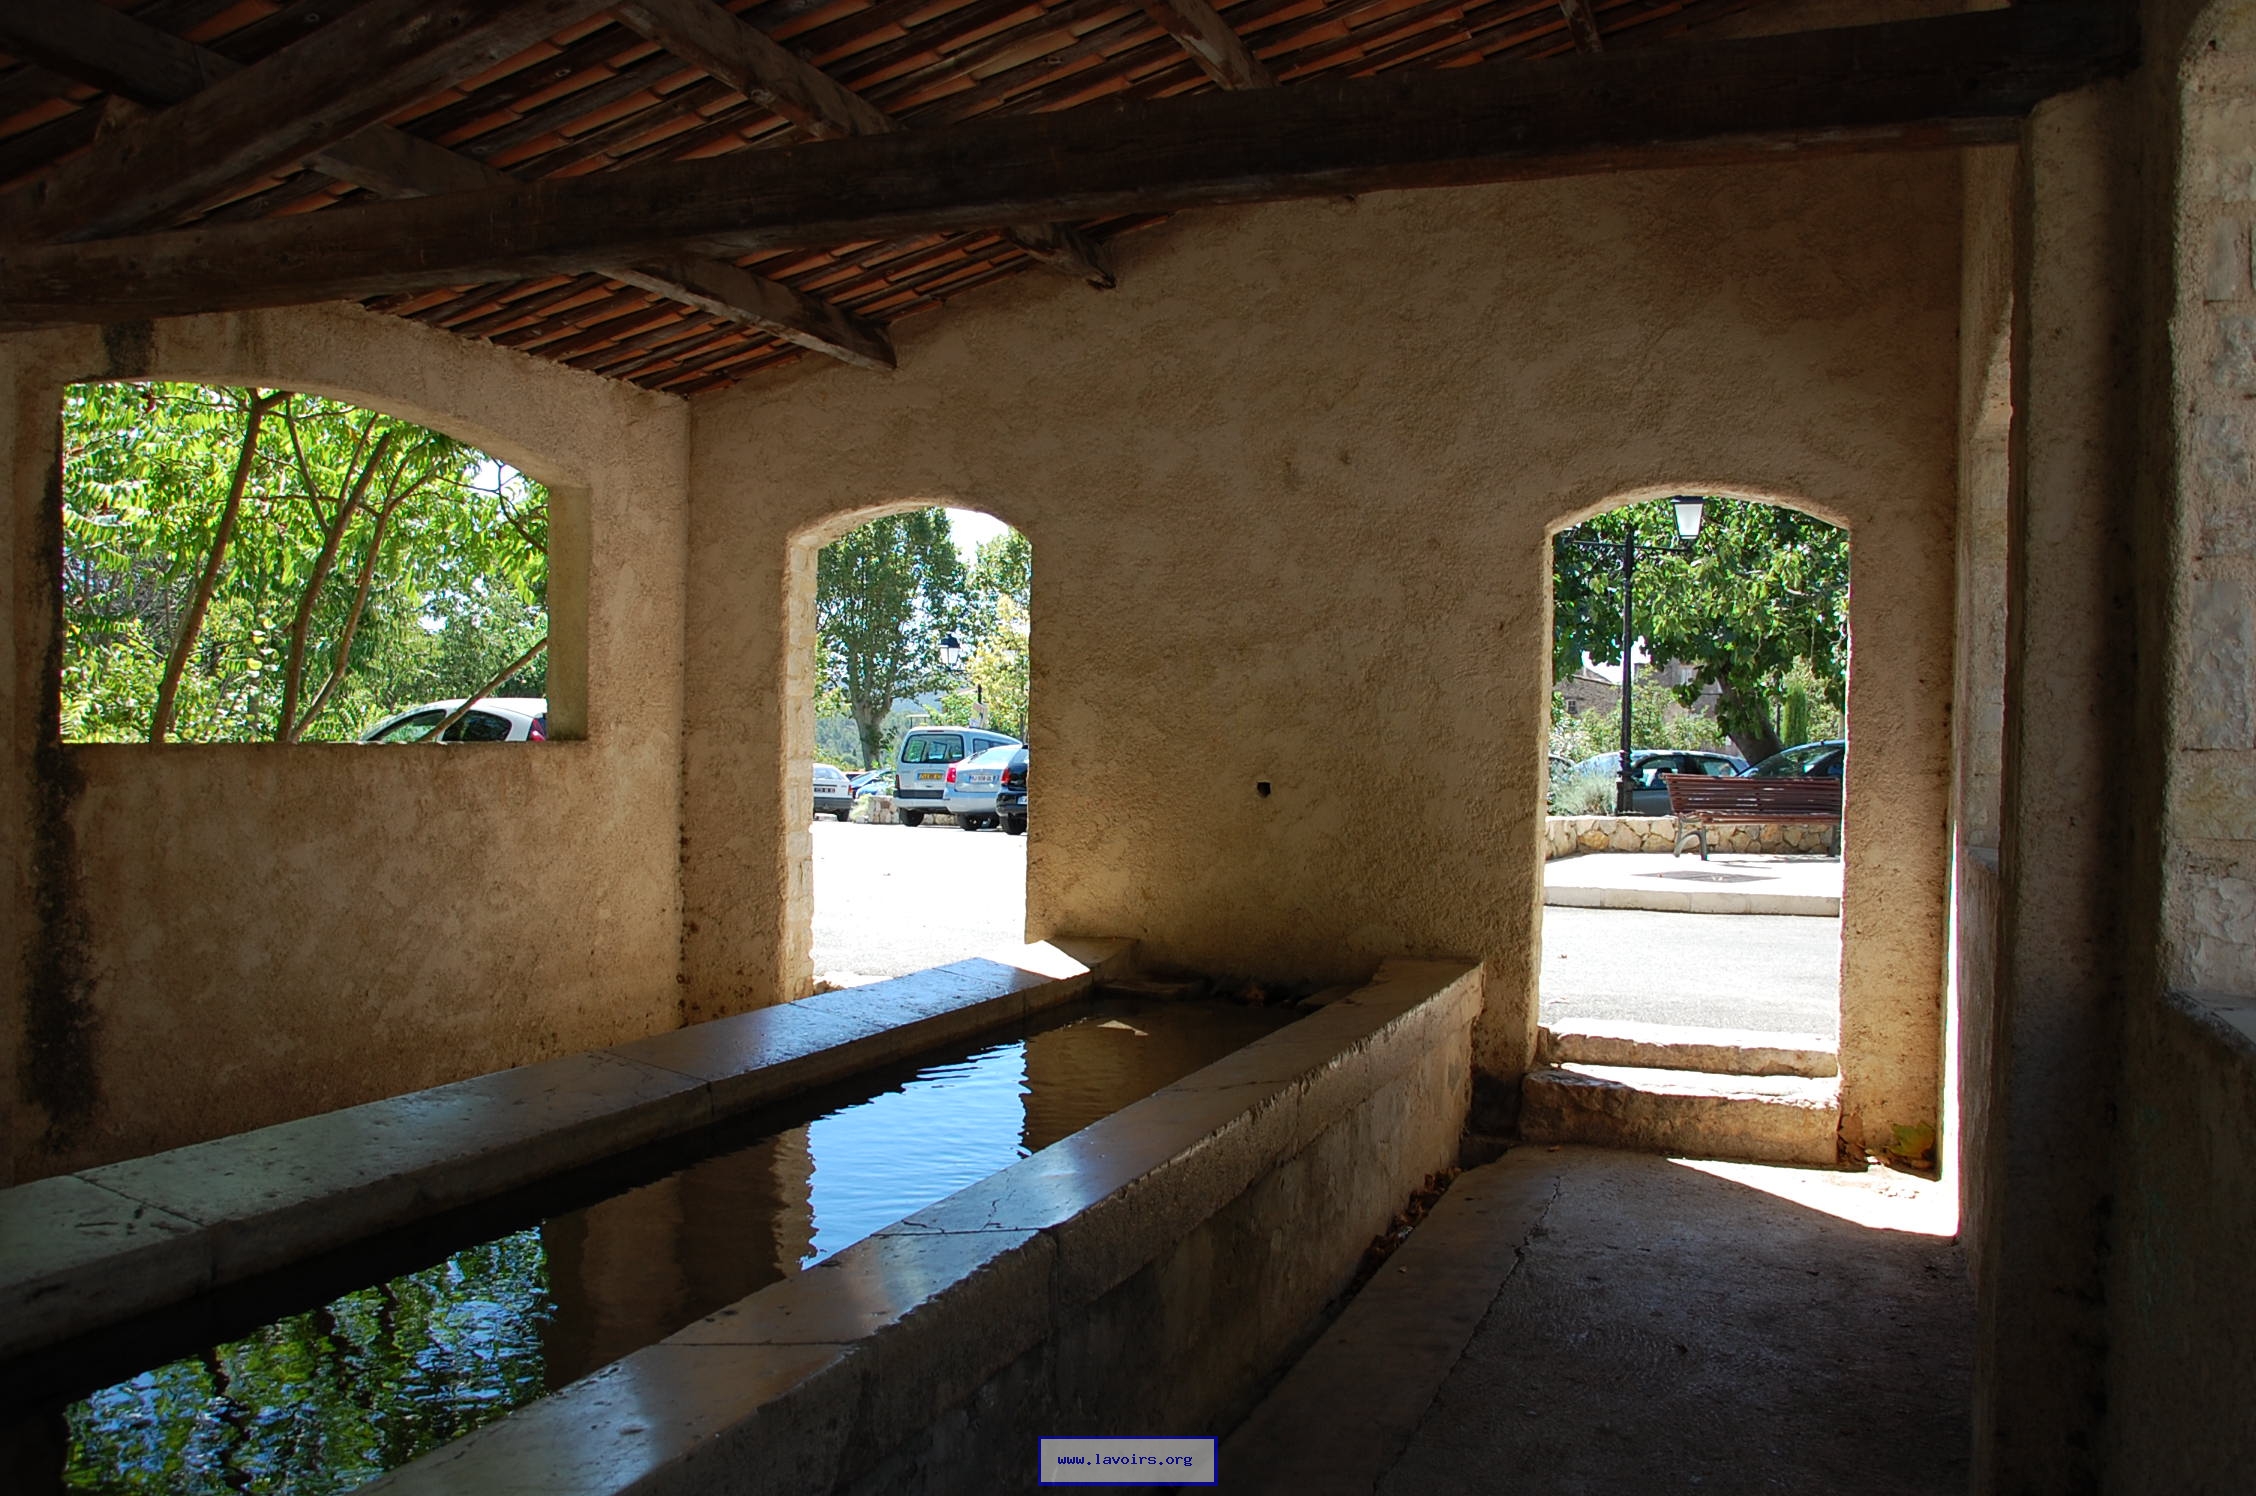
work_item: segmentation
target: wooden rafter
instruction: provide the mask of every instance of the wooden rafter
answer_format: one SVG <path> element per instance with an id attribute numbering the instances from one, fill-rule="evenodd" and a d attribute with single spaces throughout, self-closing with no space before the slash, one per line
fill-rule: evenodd
<path id="1" fill-rule="evenodd" d="M 1157 24 L 1167 31 L 1218 85 L 1229 90 L 1274 87 L 1277 80 L 1207 0 L 1143 0 L 1145 10 Z"/>
<path id="2" fill-rule="evenodd" d="M 135 103 L 164 107 L 178 104 L 242 70 L 231 60 L 90 0 L 41 0 L 37 6 L 0 9 L 0 42 L 43 59 L 51 68 Z M 615 279 L 731 321 L 746 322 L 798 346 L 861 367 L 890 370 L 896 362 L 890 339 L 880 325 L 728 262 L 726 258 L 686 253 L 668 256 L 664 265 L 604 269 Z M 338 141 L 307 158 L 320 171 L 386 197 L 412 197 L 525 185 L 504 171 L 379 123 Z"/>
<path id="3" fill-rule="evenodd" d="M 612 8 L 622 22 L 821 140 L 890 133 L 900 127 L 891 116 L 712 0 L 622 0 Z M 1066 223 L 1006 226 L 1005 236 L 1045 266 L 1108 289 L 1116 283 L 1107 258 L 1095 242 Z"/>
<path id="4" fill-rule="evenodd" d="M 467 193 L 90 244 L 0 250 L 0 326 L 130 318 L 314 301 L 572 268 L 599 256 L 640 256 L 660 244 L 715 239 L 751 253 L 1018 222 L 1689 165 L 1733 164 L 2010 141 L 2039 100 L 2126 70 L 2136 61 L 2136 31 L 2123 11 L 2062 2 L 1869 26 L 1302 84 L 1289 89 L 1206 93 L 988 120 L 931 132 L 901 132 L 539 182 L 517 195 Z"/>
<path id="5" fill-rule="evenodd" d="M 1586 53 L 1597 53 L 1604 49 L 1602 34 L 1593 9 L 1588 0 L 1558 0 L 1559 7 L 1565 19 L 1577 50 Z"/>
<path id="6" fill-rule="evenodd" d="M 17 242 L 96 238 L 166 224 L 229 191 L 293 164 L 465 74 L 478 71 L 603 8 L 606 0 L 368 0 L 301 40 L 129 128 L 106 135 L 88 151 L 0 206 L 0 235 Z"/>

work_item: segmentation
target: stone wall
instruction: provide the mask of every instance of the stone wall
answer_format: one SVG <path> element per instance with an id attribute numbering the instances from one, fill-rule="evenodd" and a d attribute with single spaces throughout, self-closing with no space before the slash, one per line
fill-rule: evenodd
<path id="1" fill-rule="evenodd" d="M 886 377 L 807 365 L 693 404 L 684 966 L 689 1013 L 705 1017 L 794 996 L 808 983 L 806 833 L 790 814 L 813 738 L 806 691 L 814 548 L 862 517 L 932 502 L 984 510 L 1019 528 L 1034 545 L 1033 748 L 1053 765 L 1029 847 L 1028 934 L 1119 933 L 1168 965 L 1328 983 L 1356 979 L 1389 954 L 1463 952 L 1488 967 L 1478 1065 L 1502 1096 L 1533 1054 L 1538 867 L 1497 849 L 1540 843 L 1550 678 L 1549 535 L 1587 514 L 1684 488 L 1785 502 L 1851 528 L 1855 570 L 1850 700 L 1861 786 L 1848 809 L 1845 1108 L 1852 1130 L 1938 1122 L 1945 920 L 1960 197 L 1955 159 L 1943 153 L 1661 172 L 1198 212 L 1121 241 L 1118 291 L 1023 276 L 901 325 L 901 371 Z M 1413 773 L 1426 765 L 1462 766 L 1455 781 Z"/>
<path id="2" fill-rule="evenodd" d="M 1546 861 L 1591 852 L 1674 852 L 1678 827 L 1675 817 L 1547 817 L 1545 836 Z M 1722 825 L 1708 828 L 1707 847 L 1710 852 L 1782 854 L 1831 854 L 1836 851 L 1839 833 L 1837 826 L 1800 824 Z M 1697 853 L 1691 830 L 1685 830 L 1687 856 Z"/>
<path id="3" fill-rule="evenodd" d="M 13 668 L 0 674 L 0 847 L 9 849 L 12 896 L 0 907 L 13 979 L 0 1015 L 1 1181 L 33 1179 L 637 1037 L 677 1025 L 684 404 L 400 319 L 323 308 L 0 338 L 0 487 L 10 528 L 0 556 L 0 631 Z M 442 429 L 547 482 L 553 491 L 551 719 L 565 740 L 522 748 L 371 751 L 354 744 L 66 745 L 57 741 L 56 440 L 63 389 L 76 380 L 142 377 L 269 385 L 332 394 Z"/>

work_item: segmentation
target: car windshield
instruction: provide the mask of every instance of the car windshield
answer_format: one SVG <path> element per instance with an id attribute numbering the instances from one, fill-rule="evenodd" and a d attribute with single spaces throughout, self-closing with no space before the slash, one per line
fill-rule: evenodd
<path id="1" fill-rule="evenodd" d="M 964 740 L 959 734 L 930 734 L 911 737 L 901 748 L 900 759 L 901 763 L 952 763 L 964 758 Z"/>
<path id="2" fill-rule="evenodd" d="M 1017 750 L 1014 745 L 988 749 L 969 760 L 966 767 L 989 768 L 1005 766 Z"/>

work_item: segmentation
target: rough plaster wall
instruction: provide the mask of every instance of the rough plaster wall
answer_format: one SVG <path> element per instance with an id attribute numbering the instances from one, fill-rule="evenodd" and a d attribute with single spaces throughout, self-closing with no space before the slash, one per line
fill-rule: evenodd
<path id="1" fill-rule="evenodd" d="M 2181 583 L 2175 592 L 2172 662 L 2178 688 L 2170 717 L 2167 863 L 2164 924 L 2166 981 L 2173 987 L 2256 994 L 2256 411 L 2256 286 L 2251 277 L 2251 228 L 2256 222 L 2256 55 L 2222 55 L 2199 66 L 2188 83 L 2177 268 L 2185 293 L 2178 313 L 2176 378 L 2181 422 L 2179 469 L 2185 508 L 2177 539 Z"/>
<path id="2" fill-rule="evenodd" d="M 2151 226 L 2146 302 L 2139 509 L 2147 517 L 2141 643 L 2171 668 L 2153 672 L 2137 748 L 2142 761 L 2168 763 L 2158 839 L 2149 834 L 2131 861 L 2132 893 L 2153 924 L 2134 933 L 2122 1083 L 2118 1224 L 2109 1252 L 2107 1401 L 2103 1478 L 2109 1490 L 2170 1492 L 2244 1489 L 2256 1459 L 2256 1427 L 2246 1413 L 2256 1396 L 2256 1253 L 2256 1024 L 2227 1022 L 2219 1011 L 2256 993 L 2247 911 L 2256 896 L 2248 871 L 2256 798 L 2256 732 L 2245 734 L 2247 593 L 2256 572 L 2256 473 L 2249 456 L 2256 303 L 2249 280 L 2250 228 L 2256 221 L 2256 5 L 2233 0 L 2187 16 L 2188 4 L 2149 6 L 2143 132 L 2148 162 L 2137 206 Z"/>
<path id="3" fill-rule="evenodd" d="M 0 340 L 8 494 L 17 538 L 6 559 L 12 670 L 0 711 L 7 728 L 11 848 L 24 848 L 8 932 L 31 968 L 10 1006 L 11 1052 L 36 1046 L 10 1097 L 55 1095 L 39 1067 L 85 1059 L 94 1088 L 83 1111 L 21 1104 L 8 1150 L 18 1179 L 164 1147 L 668 1028 L 677 1024 L 679 740 L 685 406 L 393 319 L 338 309 L 184 320 L 141 329 L 81 329 Z M 52 727 L 52 577 L 39 575 L 60 392 L 74 379 L 139 376 L 276 384 L 335 393 L 442 428 L 585 498 L 594 554 L 585 629 L 589 739 L 522 750 L 373 752 L 353 745 L 41 746 Z M 57 1005 L 73 1002 L 84 1024 L 57 1024 Z"/>
<path id="4" fill-rule="evenodd" d="M 1984 1160 L 1982 1321 L 1977 1353 L 1976 1489 L 2072 1491 L 2091 1483 L 2091 1432 L 2104 1412 L 2098 1348 L 2104 1333 L 2101 1255 L 2110 1205 L 2113 1101 L 2125 948 L 2121 868 L 2128 817 L 2123 777 L 2136 677 L 2131 588 L 2130 413 L 2123 401 L 2134 231 L 2115 198 L 2135 176 L 2126 142 L 2133 113 L 2127 88 L 2108 84 L 2040 104 L 2026 130 L 2017 186 L 2010 546 L 1996 993 L 2003 1027 L 1990 1076 L 1993 1144 Z"/>
<path id="5" fill-rule="evenodd" d="M 1947 814 L 1958 192 L 1955 158 L 1940 155 L 1607 178 L 1199 214 L 1122 243 L 1123 288 L 1109 295 L 1021 280 L 904 331 L 902 372 L 886 378 L 825 369 L 741 389 L 694 406 L 684 952 L 692 1012 L 711 1015 L 803 991 L 805 903 L 794 895 L 794 712 L 771 689 L 801 667 L 788 623 L 790 546 L 870 507 L 920 500 L 986 509 L 1026 532 L 1037 551 L 1034 744 L 1046 765 L 1030 856 L 1029 931 L 1132 935 L 1159 961 L 1279 976 L 1340 979 L 1395 953 L 1479 955 L 1491 973 L 1478 1061 L 1491 1077 L 1516 1076 L 1530 1056 L 1548 664 L 1548 531 L 1615 502 L 1690 487 L 1788 499 L 1854 527 L 1856 780 L 1849 811 L 1846 1087 L 1855 1124 L 1879 1141 L 1937 1120 Z"/>
<path id="6" fill-rule="evenodd" d="M 1956 624 L 1957 659 L 1953 714 L 1954 764 L 1953 1002 L 1955 1085 L 1948 1088 L 1958 1112 L 1958 1129 L 1946 1133 L 1946 1156 L 1958 1181 L 1964 1239 L 1976 1273 L 1985 1239 L 1980 1209 L 1992 1136 L 1991 1068 L 1995 1060 L 1999 1008 L 1995 999 L 1997 883 L 2004 697 L 2010 334 L 2013 273 L 2012 210 L 2015 152 L 2008 147 L 1965 152 L 1959 405 L 1960 474 Z"/>

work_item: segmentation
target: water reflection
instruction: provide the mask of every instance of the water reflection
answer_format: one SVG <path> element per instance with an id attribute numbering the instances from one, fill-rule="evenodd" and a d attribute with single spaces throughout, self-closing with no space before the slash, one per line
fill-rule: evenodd
<path id="1" fill-rule="evenodd" d="M 63 1410 L 30 1417 L 0 1436 L 0 1471 L 7 1489 L 150 1493 L 272 1492 L 316 1496 L 350 1489 L 810 1264 L 1185 1075 L 1283 1023 L 1285 1015 L 1219 1003 L 1107 997 L 1051 1018 L 1033 1032 L 948 1058 L 756 1141 L 702 1154 L 692 1139 L 664 1172 L 307 1310 L 281 1316 L 245 1335 L 105 1387 Z"/>

